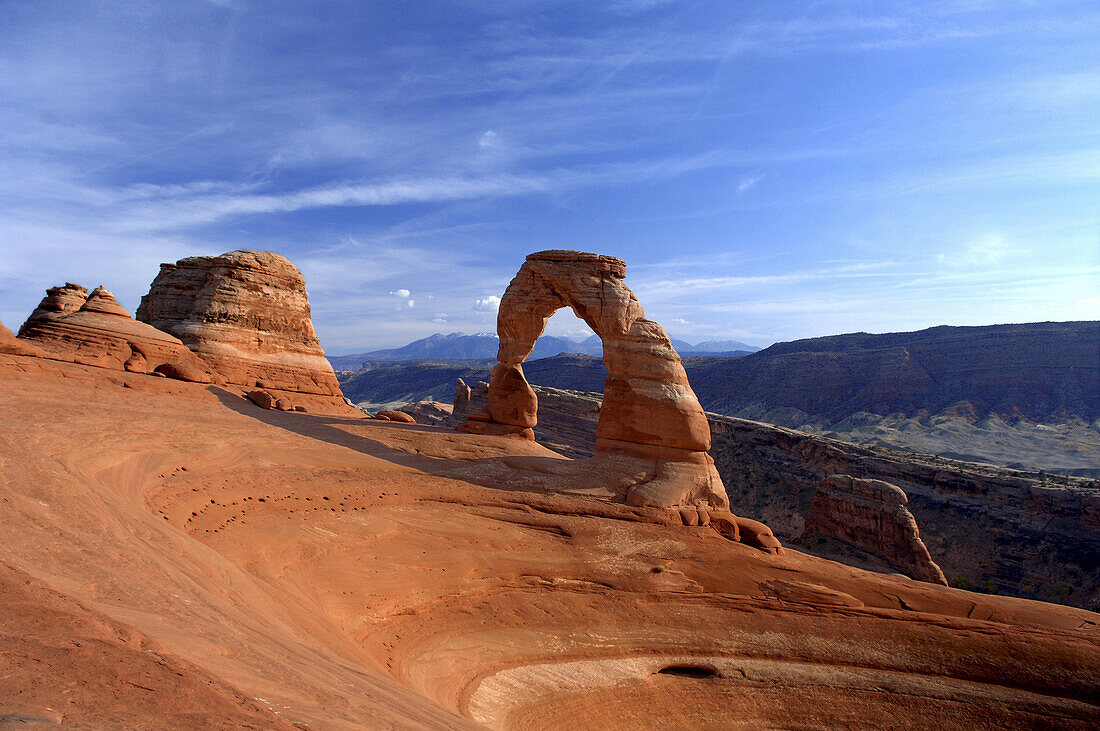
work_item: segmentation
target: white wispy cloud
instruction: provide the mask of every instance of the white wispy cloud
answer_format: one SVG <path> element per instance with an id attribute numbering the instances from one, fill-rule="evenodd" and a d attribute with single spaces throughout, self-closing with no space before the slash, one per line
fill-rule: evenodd
<path id="1" fill-rule="evenodd" d="M 501 298 L 495 295 L 488 295 L 486 296 L 477 298 L 474 303 L 473 309 L 478 312 L 495 312 L 499 307 Z"/>
<path id="2" fill-rule="evenodd" d="M 578 6 L 575 24 L 548 23 L 544 10 L 528 3 L 461 3 L 456 16 L 393 20 L 320 4 L 305 18 L 275 6 L 235 0 L 151 5 L 124 0 L 106 5 L 72 0 L 12 6 L 0 30 L 0 317 L 18 322 L 48 287 L 65 279 L 110 286 L 132 310 L 162 261 L 238 248 L 268 248 L 290 256 L 307 277 L 318 329 L 326 343 L 390 345 L 439 328 L 483 330 L 524 253 L 536 248 L 577 247 L 626 255 L 629 280 L 654 318 L 697 333 L 809 334 L 892 323 L 934 324 L 963 308 L 989 318 L 1056 314 L 1037 293 L 1077 314 L 1096 276 L 1070 277 L 1097 264 L 1094 205 L 1100 168 L 1094 129 L 1100 103 L 1095 47 L 1100 10 L 1082 2 L 1006 3 L 963 0 L 741 4 L 624 0 L 613 7 Z M 565 311 L 552 327 L 578 328 Z M 936 64 L 946 47 L 961 60 Z M 1011 64 L 994 50 L 1012 47 Z M 863 74 L 866 61 L 884 73 Z"/>
<path id="3" fill-rule="evenodd" d="M 737 189 L 738 193 L 744 193 L 756 187 L 763 178 L 763 176 L 758 175 L 756 176 L 751 176 L 743 177 L 738 184 Z"/>
<path id="4" fill-rule="evenodd" d="M 987 233 L 952 251 L 936 254 L 937 262 L 957 267 L 990 267 L 1001 263 L 1017 250 L 1003 235 L 996 233 Z"/>
<path id="5" fill-rule="evenodd" d="M 499 135 L 491 129 L 484 132 L 479 139 L 478 146 L 482 148 L 493 148 L 499 146 Z"/>

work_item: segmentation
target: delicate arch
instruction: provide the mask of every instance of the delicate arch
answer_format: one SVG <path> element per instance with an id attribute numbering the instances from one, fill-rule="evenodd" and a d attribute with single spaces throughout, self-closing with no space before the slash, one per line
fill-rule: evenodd
<path id="1" fill-rule="evenodd" d="M 514 434 L 532 438 L 537 421 L 537 398 L 523 374 L 522 366 L 553 312 L 568 306 L 602 339 L 608 375 L 597 433 L 596 460 L 618 460 L 618 470 L 632 474 L 624 489 L 626 499 L 633 504 L 666 506 L 704 504 L 728 509 L 728 499 L 709 454 L 710 430 L 706 417 L 689 383 L 680 359 L 661 325 L 647 318 L 635 295 L 623 282 L 626 262 L 618 258 L 582 252 L 553 250 L 530 254 L 502 297 L 498 313 L 499 361 L 491 376 L 487 413 L 469 415 L 463 430 L 483 433 Z"/>

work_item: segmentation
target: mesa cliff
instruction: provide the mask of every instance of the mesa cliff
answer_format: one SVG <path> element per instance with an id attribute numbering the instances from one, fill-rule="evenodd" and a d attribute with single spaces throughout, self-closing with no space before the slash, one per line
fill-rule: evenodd
<path id="1" fill-rule="evenodd" d="M 1100 418 L 1100 389 L 1095 388 L 1100 372 L 1100 322 L 1049 322 L 975 327 L 936 327 L 915 332 L 880 334 L 857 333 L 779 343 L 739 359 L 699 359 L 693 363 L 693 380 L 708 410 L 792 426 L 801 426 L 775 417 L 787 409 L 786 419 L 835 423 L 857 413 L 918 415 L 942 413 L 949 410 L 978 419 L 994 414 L 1005 418 L 1020 417 L 1041 421 L 1074 416 L 1089 422 Z"/>

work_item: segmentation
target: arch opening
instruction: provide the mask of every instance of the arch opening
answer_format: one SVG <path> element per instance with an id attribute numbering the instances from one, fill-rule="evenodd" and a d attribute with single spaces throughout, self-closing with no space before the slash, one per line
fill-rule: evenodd
<path id="1" fill-rule="evenodd" d="M 538 401 L 521 368 L 553 313 L 568 306 L 603 342 L 603 362 L 608 371 L 595 446 L 596 456 L 584 464 L 586 480 L 596 479 L 610 486 L 629 504 L 657 507 L 702 507 L 728 510 L 729 502 L 710 455 L 710 427 L 666 331 L 657 323 L 647 318 L 635 294 L 624 284 L 625 262 L 621 259 L 584 252 L 552 250 L 529 255 L 501 299 L 497 321 L 499 343 L 498 362 L 491 375 L 486 413 L 470 415 L 460 429 L 471 432 L 510 435 L 532 440 L 537 420 Z"/>

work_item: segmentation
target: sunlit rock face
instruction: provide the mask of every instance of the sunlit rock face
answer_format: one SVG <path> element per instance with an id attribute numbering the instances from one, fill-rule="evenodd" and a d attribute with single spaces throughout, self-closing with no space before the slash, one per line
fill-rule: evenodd
<path id="1" fill-rule="evenodd" d="M 729 501 L 709 455 L 710 433 L 706 417 L 689 383 L 680 359 L 662 326 L 648 318 L 633 292 L 624 284 L 625 262 L 621 259 L 584 252 L 555 250 L 530 254 L 507 289 L 498 310 L 499 362 L 492 374 L 486 411 L 471 413 L 461 430 L 479 433 L 512 434 L 530 439 L 537 420 L 538 401 L 521 368 L 552 314 L 563 307 L 569 307 L 603 340 L 604 362 L 609 372 L 597 431 L 596 454 L 573 479 L 604 481 L 632 505 L 659 507 L 698 506 L 728 511 Z"/>
<path id="2" fill-rule="evenodd" d="M 64 285 L 50 288 L 46 290 L 46 295 L 19 330 L 19 336 L 23 336 L 36 324 L 54 320 L 62 316 L 78 311 L 88 298 L 88 291 L 85 287 L 67 281 Z"/>
<path id="3" fill-rule="evenodd" d="M 216 371 L 226 384 L 294 393 L 343 397 L 332 368 L 325 358 L 313 327 L 304 279 L 299 270 L 284 257 L 268 252 L 243 250 L 215 256 L 185 258 L 173 264 L 164 264 L 136 312 L 137 318 L 177 337 Z"/>
<path id="4" fill-rule="evenodd" d="M 1094 612 L 1007 597 L 984 595 L 855 568 L 794 551 L 761 551 L 768 529 L 699 499 L 674 508 L 627 505 L 623 499 L 655 466 L 629 451 L 574 462 L 534 442 L 365 417 L 281 413 L 230 397 L 221 389 L 38 358 L 0 354 L 0 413 L 8 417 L 0 434 L 0 719 L 89 728 L 683 728 L 1094 728 L 1100 687 L 1100 636 Z M 79 315 L 131 323 L 102 290 Z M 489 417 L 488 389 L 459 387 L 456 401 Z M 501 402 L 525 419 L 527 394 L 512 370 L 506 375 L 519 397 Z M 831 447 L 796 451 L 839 463 L 845 456 Z M 798 433 L 771 427 L 770 446 Z M 575 412 L 574 427 L 596 407 L 588 399 Z"/>
<path id="5" fill-rule="evenodd" d="M 901 488 L 881 480 L 856 478 L 842 474 L 833 474 L 821 481 L 806 519 L 803 538 L 818 534 L 832 537 L 869 551 L 912 578 L 922 581 L 947 585 L 943 572 L 932 559 L 920 536 L 916 519 L 907 508 L 908 498 Z"/>
<path id="6" fill-rule="evenodd" d="M 17 338 L 7 327 L 0 323 L 0 354 L 37 356 L 42 354 L 37 348 Z"/>
<path id="7" fill-rule="evenodd" d="M 97 367 L 143 374 L 156 374 L 187 381 L 209 383 L 213 380 L 209 369 L 176 338 L 149 325 L 132 319 L 128 311 L 117 302 L 112 293 L 100 286 L 84 299 L 85 288 L 67 284 L 47 290 L 47 296 L 21 328 L 19 339 L 35 348 L 36 354 L 43 357 Z M 71 307 L 78 299 L 82 302 L 74 312 Z"/>

